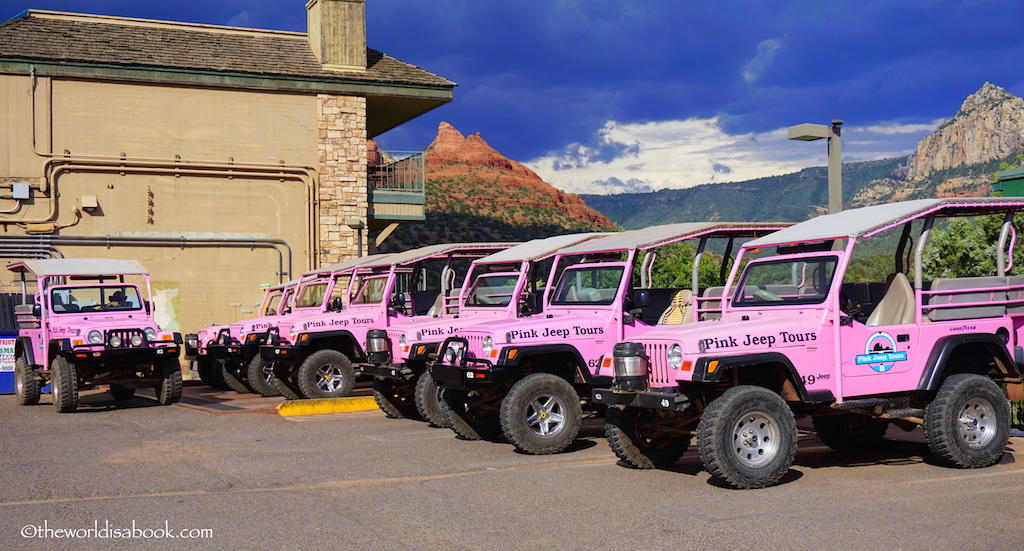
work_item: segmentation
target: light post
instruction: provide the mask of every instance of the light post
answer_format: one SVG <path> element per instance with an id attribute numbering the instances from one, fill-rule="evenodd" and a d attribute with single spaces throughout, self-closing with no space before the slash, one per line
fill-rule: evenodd
<path id="1" fill-rule="evenodd" d="M 363 244 L 362 231 L 365 227 L 365 225 L 361 219 L 355 218 L 349 218 L 346 225 L 356 232 L 357 240 L 357 256 L 362 258 L 362 248 Z"/>
<path id="2" fill-rule="evenodd" d="M 812 141 L 825 138 L 828 140 L 828 159 L 827 164 L 828 182 L 829 212 L 834 213 L 840 212 L 843 208 L 842 189 L 842 163 L 841 130 L 842 120 L 833 120 L 831 126 L 807 123 L 788 127 L 788 138 L 803 141 Z"/>

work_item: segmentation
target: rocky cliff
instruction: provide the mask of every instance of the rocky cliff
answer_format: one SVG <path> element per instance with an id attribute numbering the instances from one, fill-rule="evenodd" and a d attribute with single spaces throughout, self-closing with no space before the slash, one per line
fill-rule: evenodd
<path id="1" fill-rule="evenodd" d="M 908 160 L 905 177 L 909 181 L 921 179 L 938 170 L 945 170 L 967 165 L 972 165 L 1006 157 L 1024 149 L 1024 100 L 1010 94 L 1002 88 L 986 82 L 978 91 L 966 98 L 957 114 L 934 133 L 920 141 L 916 152 Z"/>
<path id="2" fill-rule="evenodd" d="M 563 192 L 543 181 L 535 172 L 518 162 L 507 158 L 490 146 L 478 133 L 465 137 L 450 124 L 443 122 L 439 126 L 437 136 L 426 150 L 427 180 L 441 184 L 448 182 L 455 185 L 438 185 L 436 194 L 428 194 L 428 205 L 442 212 L 460 208 L 463 204 L 470 204 L 478 214 L 490 216 L 510 222 L 529 222 L 527 214 L 531 209 L 552 210 L 565 215 L 565 221 L 573 220 L 602 227 L 612 227 L 612 222 L 584 202 L 579 196 Z"/>
<path id="3" fill-rule="evenodd" d="M 915 153 L 910 156 L 886 178 L 870 182 L 854 196 L 848 206 L 853 207 L 925 197 L 970 196 L 988 195 L 992 178 L 992 164 L 1024 151 L 1024 100 L 1009 93 L 1001 87 L 986 82 L 980 89 L 966 98 L 955 116 L 933 133 L 920 141 Z"/>

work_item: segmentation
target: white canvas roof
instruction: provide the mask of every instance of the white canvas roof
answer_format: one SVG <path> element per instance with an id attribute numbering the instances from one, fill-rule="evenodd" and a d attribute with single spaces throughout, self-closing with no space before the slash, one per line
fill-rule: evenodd
<path id="1" fill-rule="evenodd" d="M 359 266 L 374 267 L 411 264 L 426 259 L 464 250 L 501 250 L 518 244 L 516 243 L 488 243 L 455 243 L 431 245 L 398 253 L 394 253 L 377 261 L 365 263 Z"/>
<path id="2" fill-rule="evenodd" d="M 7 266 L 9 270 L 17 272 L 29 272 L 38 277 L 85 276 L 148 275 L 148 271 L 136 260 L 107 259 L 103 258 L 81 258 L 77 259 L 51 259 L 27 260 Z"/>
<path id="3" fill-rule="evenodd" d="M 606 232 L 593 232 L 589 233 L 567 234 L 532 240 L 498 252 L 475 261 L 478 264 L 488 264 L 517 263 L 546 257 L 556 253 L 561 249 L 597 238 L 612 235 Z"/>
<path id="4" fill-rule="evenodd" d="M 387 259 L 391 257 L 393 253 L 378 254 L 352 258 L 344 261 L 319 268 L 302 274 L 303 278 L 324 274 L 335 273 L 363 265 L 388 265 Z"/>
<path id="5" fill-rule="evenodd" d="M 596 239 L 560 250 L 559 254 L 570 255 L 589 254 L 598 252 L 621 251 L 635 249 L 648 249 L 670 242 L 718 230 L 734 231 L 739 234 L 746 230 L 751 232 L 749 236 L 756 236 L 755 231 L 779 226 L 785 224 L 771 223 L 759 224 L 707 222 L 697 223 L 680 223 L 654 226 L 612 234 L 603 238 Z"/>
<path id="6" fill-rule="evenodd" d="M 1014 206 L 1024 208 L 1024 199 L 998 198 L 960 198 L 924 199 L 877 205 L 843 211 L 839 213 L 821 216 L 800 223 L 746 243 L 746 247 L 764 247 L 862 236 L 894 224 L 922 217 L 932 212 L 946 210 L 966 210 L 972 212 L 988 210 L 999 210 Z"/>

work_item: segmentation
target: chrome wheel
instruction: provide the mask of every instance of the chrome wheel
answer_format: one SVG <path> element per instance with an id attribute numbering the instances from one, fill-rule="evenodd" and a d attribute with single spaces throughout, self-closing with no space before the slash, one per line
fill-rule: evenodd
<path id="1" fill-rule="evenodd" d="M 557 435 L 565 425 L 565 405 L 555 395 L 544 393 L 536 396 L 529 401 L 524 412 L 526 424 L 535 435 L 543 437 L 549 437 Z"/>
<path id="2" fill-rule="evenodd" d="M 778 453 L 779 430 L 768 415 L 759 411 L 752 411 L 741 417 L 737 422 L 733 430 L 733 449 L 738 460 L 745 466 L 754 468 L 771 461 Z"/>
<path id="3" fill-rule="evenodd" d="M 324 364 L 316 369 L 316 385 L 322 392 L 332 393 L 336 392 L 343 387 L 346 381 L 343 372 L 338 366 L 331 364 Z"/>
<path id="4" fill-rule="evenodd" d="M 995 411 L 991 403 L 980 397 L 974 397 L 966 402 L 960 412 L 958 420 L 958 433 L 968 447 L 976 449 L 985 447 L 997 436 Z"/>

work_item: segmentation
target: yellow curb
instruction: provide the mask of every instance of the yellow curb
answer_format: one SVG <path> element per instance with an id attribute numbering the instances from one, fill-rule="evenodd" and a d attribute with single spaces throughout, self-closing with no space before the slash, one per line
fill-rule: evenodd
<path id="1" fill-rule="evenodd" d="M 286 400 L 277 406 L 277 413 L 282 416 L 292 416 L 361 411 L 377 409 L 378 407 L 373 397 L 346 397 L 344 398 L 320 399 Z"/>

